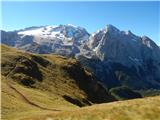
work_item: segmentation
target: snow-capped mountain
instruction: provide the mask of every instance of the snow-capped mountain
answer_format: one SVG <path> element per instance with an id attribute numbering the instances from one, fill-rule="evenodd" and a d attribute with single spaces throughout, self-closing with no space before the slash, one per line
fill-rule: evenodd
<path id="1" fill-rule="evenodd" d="M 59 41 L 57 42 L 61 42 L 65 45 L 72 45 L 77 42 L 78 43 L 79 43 L 84 40 L 88 39 L 89 35 L 85 29 L 80 27 L 74 26 L 70 24 L 66 25 L 52 26 L 37 27 L 35 28 L 33 27 L 26 29 L 23 30 L 18 32 L 19 36 L 20 34 L 22 38 L 23 37 L 27 35 L 29 36 L 33 36 L 35 37 L 34 42 L 39 43 L 37 44 L 42 44 L 53 43 Z"/>
<path id="2" fill-rule="evenodd" d="M 134 89 L 141 89 L 156 88 L 160 89 L 160 48 L 149 38 L 145 36 L 140 37 L 134 34 L 130 31 L 122 31 L 111 25 L 108 25 L 102 29 L 95 32 L 96 33 L 89 34 L 84 28 L 75 26 L 68 24 L 70 25 L 48 26 L 32 27 L 21 30 L 10 32 L 1 31 L 2 43 L 27 51 L 35 53 L 43 53 L 48 54 L 52 53 L 66 56 L 70 56 L 74 57 L 80 61 L 84 65 L 92 71 L 98 78 L 102 82 L 109 88 L 116 86 L 124 85 Z"/>
<path id="3" fill-rule="evenodd" d="M 14 32 L 16 37 L 17 38 L 12 38 L 12 35 L 9 41 L 14 41 L 14 43 L 12 43 L 12 46 L 21 49 L 31 52 L 38 53 L 54 53 L 64 55 L 73 55 L 78 52 L 79 52 L 79 47 L 84 41 L 88 39 L 89 35 L 89 34 L 84 28 L 71 25 L 72 24 L 67 24 L 69 25 L 50 26 L 32 27 L 21 30 Z M 5 45 L 7 40 L 8 42 L 8 40 L 2 38 L 2 43 L 5 43 Z M 10 42 L 6 43 L 8 44 L 10 45 Z M 6 36 L 5 34 L 4 38 Z"/>

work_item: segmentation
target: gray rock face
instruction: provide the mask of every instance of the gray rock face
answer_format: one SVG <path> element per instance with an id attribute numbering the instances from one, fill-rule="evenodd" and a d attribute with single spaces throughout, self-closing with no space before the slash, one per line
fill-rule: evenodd
<path id="1" fill-rule="evenodd" d="M 141 64 L 143 61 L 151 58 L 158 61 L 159 59 L 160 61 L 160 52 L 159 48 L 152 40 L 145 36 L 141 37 L 135 35 L 129 31 L 126 32 L 122 31 L 119 30 L 111 25 L 108 25 L 107 27 L 102 30 L 99 31 L 91 36 L 90 37 L 88 41 L 88 44 L 89 48 L 93 50 L 99 58 L 103 61 L 110 60 L 124 64 L 124 65 Z"/>
<path id="2" fill-rule="evenodd" d="M 96 55 L 100 60 L 101 61 L 101 67 L 94 67 L 98 65 L 88 65 L 103 82 L 110 81 L 117 81 L 116 83 L 129 86 L 135 89 L 156 88 L 160 88 L 160 50 L 158 46 L 149 38 L 145 36 L 141 37 L 135 35 L 129 31 L 126 32 L 118 30 L 118 29 L 111 25 L 107 25 L 104 29 L 98 31 L 90 36 L 89 40 L 87 42 L 88 47 L 95 52 Z M 108 86 L 113 86 L 118 84 L 112 83 Z M 95 64 L 99 64 L 100 62 L 98 63 Z"/>
<path id="3" fill-rule="evenodd" d="M 104 29 L 99 30 L 96 32 L 90 35 L 84 28 L 78 27 L 71 25 L 61 25 L 57 26 L 50 26 L 32 27 L 17 31 L 11 32 L 7 32 L 3 31 L 1 32 L 2 36 L 2 43 L 27 51 L 35 53 L 46 54 L 53 53 L 66 56 L 71 56 L 76 58 L 96 75 L 100 81 L 104 83 L 109 89 L 115 86 L 119 86 L 123 85 L 128 86 L 133 89 L 146 89 L 153 88 L 160 89 L 160 48 L 149 38 L 145 36 L 140 37 L 135 35 L 130 31 L 121 31 L 115 27 L 111 25 L 107 25 Z"/>
<path id="4" fill-rule="evenodd" d="M 11 46 L 15 46 L 16 41 L 20 38 L 19 37 L 17 33 L 18 32 L 6 32 L 1 30 L 0 33 L 1 31 L 1 43 Z"/>

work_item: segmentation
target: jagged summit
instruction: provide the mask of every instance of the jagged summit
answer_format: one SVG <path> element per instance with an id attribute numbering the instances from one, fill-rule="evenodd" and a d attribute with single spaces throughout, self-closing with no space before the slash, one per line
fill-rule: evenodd
<path id="1" fill-rule="evenodd" d="M 106 25 L 104 29 L 105 29 L 110 32 L 119 32 L 120 30 L 114 26 L 110 24 L 109 24 L 107 25 Z"/>
<path id="2" fill-rule="evenodd" d="M 160 50 L 158 46 L 148 37 L 144 36 L 141 37 L 136 35 L 130 31 L 124 31 L 120 30 L 112 25 L 107 25 L 102 29 L 90 34 L 84 28 L 72 25 L 61 25 L 55 26 L 49 25 L 47 26 L 33 27 L 22 30 L 10 32 L 1 31 L 2 39 L 2 43 L 15 47 L 19 49 L 34 53 L 45 54 L 56 54 L 70 57 L 74 57 L 77 59 L 93 72 L 108 88 L 119 85 L 124 85 L 129 86 L 135 89 L 148 88 L 160 88 Z"/>
<path id="3" fill-rule="evenodd" d="M 70 24 L 62 25 L 56 25 L 38 26 L 33 26 L 22 30 L 6 33 L 8 32 L 3 31 L 2 34 L 2 43 L 4 43 L 8 45 L 14 46 L 20 49 L 35 53 L 52 53 L 70 56 L 77 56 L 77 54 L 84 55 L 84 53 L 89 55 L 89 56 L 86 57 L 91 57 L 90 55 L 95 55 L 101 59 L 105 59 L 107 55 L 107 59 L 118 59 L 119 61 L 119 58 L 123 52 L 127 53 L 126 57 L 125 58 L 123 54 L 121 61 L 123 61 L 126 65 L 125 61 L 131 56 L 134 58 L 141 59 L 142 54 L 138 51 L 140 51 L 142 47 L 140 46 L 148 47 L 145 49 L 152 49 L 156 48 L 157 50 L 156 44 L 149 38 L 145 36 L 141 37 L 134 34 L 129 30 L 127 31 L 122 31 L 110 24 L 106 25 L 103 29 L 98 30 L 94 33 L 90 34 L 86 31 L 86 29 L 81 27 Z M 118 46 L 120 47 L 115 47 Z"/>

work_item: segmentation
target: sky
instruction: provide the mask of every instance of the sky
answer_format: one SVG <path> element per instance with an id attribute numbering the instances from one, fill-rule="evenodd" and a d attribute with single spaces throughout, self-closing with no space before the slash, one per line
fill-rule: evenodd
<path id="1" fill-rule="evenodd" d="M 141 36 L 145 35 L 149 37 L 153 40 L 160 46 L 160 2 L 156 2 L 134 1 L 130 2 L 124 1 L 123 2 L 113 1 L 106 2 L 104 1 L 98 2 L 99 1 L 90 2 L 86 2 L 82 1 L 76 2 L 71 1 L 69 2 L 64 2 L 43 1 L 35 2 L 31 1 L 27 2 L 23 1 L 20 2 L 16 1 L 10 2 L 12 1 L 3 1 L 1 5 L 2 10 L 1 17 L 2 22 L 1 29 L 8 31 L 16 30 L 21 29 L 28 27 L 35 26 L 54 25 L 65 24 L 72 24 L 78 26 L 84 27 L 90 33 L 94 32 L 99 29 L 104 28 L 107 24 L 111 24 L 121 30 L 131 30 L 135 34 Z"/>

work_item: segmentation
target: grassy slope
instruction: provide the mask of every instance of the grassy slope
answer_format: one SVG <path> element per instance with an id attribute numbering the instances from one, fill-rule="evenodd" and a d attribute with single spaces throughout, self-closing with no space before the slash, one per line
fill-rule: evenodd
<path id="1" fill-rule="evenodd" d="M 85 97 L 85 93 L 79 89 L 78 88 L 75 84 L 70 85 L 69 83 L 68 84 L 64 84 L 64 87 L 62 82 L 65 81 L 65 80 L 58 75 L 55 75 L 56 73 L 53 75 L 57 76 L 55 77 L 50 76 L 49 71 L 40 65 L 38 66 L 43 73 L 44 79 L 43 77 L 44 81 L 40 82 L 36 81 L 36 84 L 32 85 L 37 89 L 22 86 L 17 80 L 12 78 L 12 77 L 17 76 L 19 75 L 17 74 L 24 75 L 20 73 L 11 73 L 10 71 L 9 75 L 8 75 L 8 71 L 12 70 L 14 65 L 17 64 L 17 66 L 21 66 L 16 61 L 17 56 L 23 56 L 29 58 L 30 56 L 29 54 L 18 51 L 16 49 L 7 47 L 8 46 L 2 46 L 2 77 L 1 75 L 2 81 L 2 119 L 8 119 L 12 120 L 15 119 L 22 118 L 25 116 L 27 116 L 39 113 L 45 113 L 44 111 L 50 112 L 50 110 L 43 110 L 27 103 L 22 98 L 16 91 L 10 88 L 8 84 L 10 84 L 15 87 L 18 91 L 25 95 L 30 101 L 43 107 L 56 109 L 61 110 L 61 109 L 66 110 L 77 108 L 78 107 L 70 103 L 63 99 L 62 94 L 67 94 L 74 96 L 73 92 L 77 92 L 77 94 L 82 96 Z M 64 61 L 60 57 L 58 63 Z M 51 87 L 53 84 L 52 80 L 54 80 L 54 87 Z M 56 71 L 55 71 L 53 71 L 58 73 L 56 74 L 62 74 Z M 75 87 L 75 91 L 71 90 Z M 54 59 L 56 63 L 56 58 L 51 58 Z M 3 65 L 9 65 L 4 67 L 3 66 Z M 50 78 L 48 80 L 47 76 L 48 77 Z M 5 76 L 7 75 L 9 76 L 7 77 Z M 70 82 L 71 81 L 67 81 L 66 82 Z M 62 89 L 57 89 L 60 88 Z"/>
<path id="2" fill-rule="evenodd" d="M 9 48 L 5 46 L 2 46 L 2 74 L 1 78 L 2 84 L 2 119 L 5 120 L 50 120 L 67 120 L 65 119 L 72 120 L 160 120 L 160 97 L 151 97 L 118 102 L 95 105 L 88 107 L 79 108 L 79 107 L 65 100 L 62 96 L 67 95 L 80 101 L 83 102 L 82 99 L 87 99 L 87 95 L 86 92 L 78 87 L 73 78 L 69 77 L 67 72 L 62 69 L 64 66 L 66 67 L 74 65 L 77 62 L 73 59 L 68 59 L 58 56 L 48 55 L 44 55 L 43 58 L 51 63 L 44 67 L 42 63 L 45 61 L 37 63 L 40 73 L 42 73 L 42 81 L 39 81 L 38 77 L 31 74 L 32 78 L 35 83 L 30 86 L 23 86 L 19 79 L 16 79 L 20 77 L 27 79 L 29 76 L 24 75 L 20 72 L 15 72 L 13 68 L 16 64 L 16 67 L 20 68 L 20 67 L 24 68 L 28 70 L 28 68 L 23 64 L 16 61 L 17 56 L 22 57 L 22 56 L 30 60 L 31 56 L 27 53 L 20 52 L 12 48 Z M 26 99 L 21 96 L 24 95 Z M 52 71 L 49 69 L 54 68 Z M 89 74 L 86 70 L 86 74 Z M 37 107 L 37 105 L 41 107 Z M 46 108 L 48 109 L 41 109 Z"/>
<path id="3" fill-rule="evenodd" d="M 5 77 L 2 76 L 2 119 L 12 120 L 16 120 L 24 117 L 29 116 L 46 113 L 53 112 L 57 112 L 57 110 L 67 110 L 74 109 L 78 108 L 78 107 L 66 101 L 59 96 L 47 94 L 44 92 L 38 90 L 30 89 L 23 87 L 15 82 L 12 82 L 12 86 L 13 86 L 20 92 L 24 95 L 25 95 L 27 99 L 28 99 L 35 104 L 48 109 L 54 109 L 52 110 L 48 110 L 42 109 L 31 104 L 30 104 L 23 99 L 21 95 L 11 88 L 8 84 Z"/>
<path id="4" fill-rule="evenodd" d="M 116 102 L 100 104 L 95 105 L 78 109 L 70 111 L 64 111 L 54 114 L 56 113 L 47 113 L 46 115 L 34 116 L 30 117 L 34 120 L 76 120 L 160 120 L 160 96 L 156 96 L 158 97 L 151 97 L 139 99 L 129 100 Z M 24 119 L 22 120 L 27 120 L 28 118 Z"/>
<path id="5" fill-rule="evenodd" d="M 92 74 L 83 69 L 78 63 L 75 59 L 68 59 L 64 57 L 52 55 L 38 55 L 30 54 L 25 52 L 19 51 L 13 48 L 10 48 L 2 44 L 2 58 L 1 62 L 2 70 L 2 112 L 2 119 L 13 120 L 21 119 L 21 118 L 34 115 L 47 112 L 47 113 L 52 112 L 66 111 L 75 109 L 79 108 L 76 104 L 86 106 L 84 105 L 93 104 L 98 97 L 93 99 L 89 99 L 90 96 L 94 95 L 105 94 L 103 90 L 93 79 Z M 106 102 L 114 99 L 109 95 L 105 97 Z M 89 90 L 86 86 L 85 88 L 82 87 L 87 85 L 87 86 L 91 88 Z M 63 96 L 67 96 L 67 100 Z M 103 101 L 102 97 L 99 98 Z M 88 85 L 93 85 L 89 86 Z"/>

